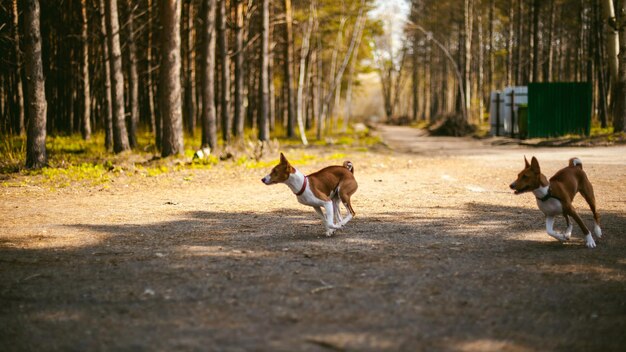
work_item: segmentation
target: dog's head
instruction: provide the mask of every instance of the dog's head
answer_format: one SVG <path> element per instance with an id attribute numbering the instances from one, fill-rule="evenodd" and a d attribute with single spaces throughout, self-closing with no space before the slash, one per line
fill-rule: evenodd
<path id="1" fill-rule="evenodd" d="M 263 177 L 261 181 L 267 185 L 278 183 L 283 183 L 289 178 L 290 174 L 295 172 L 295 170 L 289 163 L 283 154 L 281 152 L 280 156 L 280 160 L 279 164 L 274 167 L 269 174 Z"/>
<path id="2" fill-rule="evenodd" d="M 519 194 L 531 191 L 538 188 L 542 186 L 542 177 L 544 177 L 541 173 L 539 164 L 537 159 L 533 155 L 530 164 L 524 156 L 525 165 L 524 169 L 519 173 L 517 178 L 514 182 L 510 184 L 510 188 L 513 189 L 515 194 Z"/>

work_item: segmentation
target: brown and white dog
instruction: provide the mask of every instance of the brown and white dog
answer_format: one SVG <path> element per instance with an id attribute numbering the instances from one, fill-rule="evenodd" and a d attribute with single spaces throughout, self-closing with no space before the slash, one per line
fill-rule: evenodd
<path id="1" fill-rule="evenodd" d="M 518 175 L 517 179 L 509 186 L 518 194 L 532 191 L 536 198 L 538 207 L 546 216 L 546 229 L 548 234 L 560 241 L 566 241 L 570 239 L 572 230 L 572 225 L 569 219 L 570 215 L 577 223 L 585 235 L 586 247 L 591 248 L 597 247 L 591 233 L 573 207 L 572 203 L 576 193 L 580 193 L 589 205 L 595 221 L 594 233 L 599 239 L 602 235 L 599 223 L 599 215 L 596 210 L 595 198 L 592 185 L 582 167 L 582 162 L 577 158 L 570 159 L 568 166 L 560 170 L 549 180 L 541 173 L 539 164 L 536 158 L 532 158 L 530 164 L 524 156 L 525 167 Z M 566 218 L 567 228 L 564 234 L 553 230 L 554 220 L 556 215 L 562 215 Z"/>
<path id="2" fill-rule="evenodd" d="M 302 204 L 312 206 L 321 218 L 326 228 L 326 235 L 331 236 L 335 230 L 340 229 L 352 219 L 355 213 L 351 206 L 350 197 L 356 192 L 358 185 L 353 175 L 354 169 L 351 161 L 345 161 L 343 166 L 329 166 L 307 176 L 292 166 L 281 152 L 279 164 L 274 167 L 269 174 L 262 178 L 262 182 L 268 185 L 279 183 L 285 183 L 297 197 L 298 201 Z M 347 217 L 342 217 L 339 207 L 340 200 L 348 212 Z M 321 212 L 323 206 L 325 213 Z"/>

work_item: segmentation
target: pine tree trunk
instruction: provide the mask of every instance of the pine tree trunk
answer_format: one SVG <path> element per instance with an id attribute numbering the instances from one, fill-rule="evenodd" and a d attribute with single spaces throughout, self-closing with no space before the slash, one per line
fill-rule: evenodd
<path id="1" fill-rule="evenodd" d="M 614 91 L 614 101 L 613 126 L 615 132 L 621 132 L 626 131 L 626 24 L 626 2 L 622 1 L 616 11 L 618 15 L 617 23 L 621 23 L 619 34 L 619 53 L 618 72 L 617 79 Z"/>
<path id="2" fill-rule="evenodd" d="M 539 40 L 539 22 L 540 4 L 541 6 L 540 0 L 533 0 L 533 11 L 532 26 L 533 24 L 532 43 L 533 54 L 532 61 L 532 73 L 531 82 L 539 82 L 539 55 L 540 51 Z"/>
<path id="3" fill-rule="evenodd" d="M 297 119 L 301 140 L 304 145 L 308 145 L 308 141 L 306 135 L 304 120 L 304 102 L 303 93 L 304 89 L 306 72 L 307 70 L 306 59 L 308 55 L 310 46 L 310 41 L 313 25 L 313 16 L 310 14 L 303 37 L 302 42 L 299 70 L 299 74 L 297 92 Z M 313 11 L 313 6 L 311 3 L 311 8 Z"/>
<path id="4" fill-rule="evenodd" d="M 218 0 L 219 10 L 217 13 L 218 39 L 218 44 L 221 64 L 220 67 L 220 108 L 222 127 L 222 140 L 226 143 L 230 142 L 232 127 L 232 119 L 230 113 L 230 67 L 228 53 L 228 39 L 226 9 L 226 0 Z"/>
<path id="5" fill-rule="evenodd" d="M 262 34 L 261 47 L 261 65 L 260 69 L 261 77 L 260 85 L 259 118 L 258 117 L 259 125 L 259 140 L 264 142 L 269 140 L 269 76 L 268 68 L 269 64 L 269 0 L 262 0 L 262 6 L 261 10 L 262 18 L 262 26 L 261 30 Z"/>
<path id="6" fill-rule="evenodd" d="M 244 89 L 244 50 L 245 52 L 243 41 L 244 23 L 243 0 L 237 0 L 236 7 L 235 45 L 234 82 L 235 86 L 234 93 L 234 127 L 233 134 L 238 137 L 243 137 L 244 131 L 244 124 L 245 120 L 244 115 L 243 99 Z"/>
<path id="7" fill-rule="evenodd" d="M 479 7 L 477 11 L 477 19 L 478 43 L 477 47 L 478 55 L 477 69 L 478 67 L 477 82 L 477 94 L 476 94 L 478 101 L 478 117 L 477 115 L 478 122 L 482 122 L 483 117 L 484 103 L 485 94 L 484 93 L 484 45 L 482 17 L 482 9 Z"/>
<path id="8" fill-rule="evenodd" d="M 548 27 L 548 31 L 546 43 L 547 49 L 547 57 L 545 60 L 543 78 L 544 82 L 551 82 L 553 74 L 553 67 L 554 47 L 552 44 L 552 39 L 554 35 L 555 25 L 555 16 L 556 12 L 555 5 L 555 0 L 551 0 L 550 6 L 549 21 Z"/>
<path id="9" fill-rule="evenodd" d="M 203 0 L 202 7 L 203 28 L 202 33 L 202 63 L 201 67 L 202 83 L 202 115 L 202 147 L 209 146 L 213 151 L 218 147 L 217 136 L 215 96 L 214 86 L 215 70 L 215 57 L 216 41 L 215 24 L 217 0 Z"/>
<path id="10" fill-rule="evenodd" d="M 195 60 L 194 37 L 194 10 L 193 1 L 188 2 L 187 29 L 187 64 L 186 77 L 185 100 L 185 105 L 187 124 L 187 130 L 190 136 L 193 136 L 196 128 L 196 85 Z"/>
<path id="11" fill-rule="evenodd" d="M 162 157 L 180 154 L 184 153 L 183 136 L 181 82 L 181 41 L 180 30 L 181 8 L 181 0 L 162 0 L 160 10 L 162 30 L 161 39 L 160 91 L 160 108 L 163 124 Z"/>
<path id="12" fill-rule="evenodd" d="M 286 27 L 284 32 L 285 36 L 284 53 L 285 58 L 284 73 L 286 85 L 287 98 L 287 138 L 295 138 L 296 107 L 294 101 L 294 90 L 293 79 L 294 75 L 293 68 L 293 36 L 292 21 L 293 23 L 292 15 L 291 0 L 284 0 L 285 6 L 285 17 Z"/>
<path id="13" fill-rule="evenodd" d="M 122 60 L 119 33 L 119 21 L 117 5 L 117 0 L 106 0 L 105 12 L 107 25 L 108 43 L 110 56 L 111 72 L 111 81 L 113 116 L 113 152 L 119 153 L 130 149 L 126 127 L 125 120 L 124 91 L 124 79 L 122 69 Z"/>
<path id="14" fill-rule="evenodd" d="M 105 143 L 105 147 L 109 152 L 113 146 L 113 112 L 111 88 L 111 63 L 107 40 L 108 36 L 107 31 L 104 0 L 100 0 L 99 4 L 101 21 L 102 41 L 103 39 L 102 48 L 104 59 L 103 65 L 105 70 L 104 75 L 104 107 Z"/>
<path id="15" fill-rule="evenodd" d="M 19 22 L 18 18 L 19 16 L 17 0 L 13 0 L 13 36 L 15 52 L 15 59 L 16 69 L 15 74 L 16 100 L 17 116 L 16 131 L 22 136 L 25 132 L 25 117 L 24 94 L 21 69 L 22 59 L 19 48 Z"/>
<path id="16" fill-rule="evenodd" d="M 133 1 L 127 0 L 127 4 L 129 15 L 127 23 L 128 27 L 128 42 L 127 40 L 129 59 L 129 71 L 130 71 L 128 84 L 129 90 L 129 100 L 130 114 L 129 127 L 128 131 L 130 147 L 135 149 L 137 146 L 137 140 L 136 136 L 139 119 L 139 93 L 137 63 L 137 57 L 134 28 L 134 18 L 135 14 Z"/>
<path id="17" fill-rule="evenodd" d="M 155 135 L 157 144 L 157 148 L 160 148 L 160 138 L 158 134 L 161 128 L 157 128 L 156 110 L 155 108 L 153 88 L 153 64 L 152 66 L 153 56 L 152 54 L 153 50 L 153 30 L 152 26 L 153 22 L 152 12 L 153 5 L 152 0 L 148 0 L 147 11 L 148 17 L 147 21 L 148 33 L 148 43 L 146 51 L 147 71 L 147 88 L 148 98 L 147 96 L 148 111 L 150 115 L 151 130 Z"/>
<path id="18" fill-rule="evenodd" d="M 81 31 L 82 53 L 81 57 L 82 61 L 81 71 L 82 75 L 82 96 L 83 107 L 81 119 L 82 121 L 82 126 L 81 130 L 83 139 L 88 140 L 91 138 L 91 104 L 90 87 L 89 64 L 89 48 L 88 27 L 87 4 L 87 0 L 81 0 L 81 6 L 82 24 Z"/>
<path id="19" fill-rule="evenodd" d="M 493 28 L 494 20 L 495 4 L 495 0 L 490 0 L 489 5 L 488 34 L 488 43 L 487 62 L 488 69 L 487 80 L 487 97 L 489 97 L 492 91 L 494 91 L 495 84 L 494 75 L 495 71 L 494 48 L 494 26 Z"/>
<path id="20" fill-rule="evenodd" d="M 508 23 L 506 37 L 507 35 L 507 52 L 506 67 L 507 65 L 506 74 L 506 85 L 510 86 L 514 85 L 514 50 L 514 7 L 512 2 L 509 7 L 508 16 Z"/>
<path id="21" fill-rule="evenodd" d="M 25 9 L 24 7 L 25 68 L 27 82 L 26 99 L 28 106 L 28 123 L 26 157 L 26 167 L 30 169 L 37 169 L 43 167 L 47 164 L 46 143 L 46 121 L 47 105 L 45 93 L 45 85 L 43 73 L 41 50 L 40 17 L 40 6 L 38 0 L 24 0 Z"/>
<path id="22" fill-rule="evenodd" d="M 471 98 L 471 62 L 472 54 L 471 50 L 473 21 L 473 0 L 464 0 L 464 53 L 465 55 L 464 60 L 463 79 L 465 98 L 465 111 L 470 112 Z"/>

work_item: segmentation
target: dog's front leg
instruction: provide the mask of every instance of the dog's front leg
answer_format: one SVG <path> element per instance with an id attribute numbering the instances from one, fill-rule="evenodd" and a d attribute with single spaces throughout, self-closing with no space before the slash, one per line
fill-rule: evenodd
<path id="1" fill-rule="evenodd" d="M 316 212 L 322 221 L 325 222 L 325 216 L 323 212 L 322 211 L 320 206 L 314 206 L 314 208 Z"/>
<path id="2" fill-rule="evenodd" d="M 546 230 L 549 235 L 560 241 L 566 241 L 567 239 L 560 233 L 556 231 L 554 231 L 554 223 L 555 217 L 553 216 L 546 216 Z"/>

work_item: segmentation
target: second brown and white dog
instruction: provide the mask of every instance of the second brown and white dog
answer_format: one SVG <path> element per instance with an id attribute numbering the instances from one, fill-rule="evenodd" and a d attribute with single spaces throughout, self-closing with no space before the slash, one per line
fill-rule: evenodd
<path id="1" fill-rule="evenodd" d="M 278 183 L 285 183 L 297 197 L 298 201 L 302 204 L 312 206 L 323 221 L 326 228 L 326 235 L 331 236 L 335 230 L 340 229 L 352 219 L 355 213 L 351 206 L 350 197 L 356 192 L 358 185 L 354 177 L 354 169 L 351 161 L 345 161 L 343 166 L 329 166 L 307 176 L 292 166 L 281 152 L 279 164 L 274 167 L 269 174 L 262 178 L 262 182 L 267 185 Z M 341 201 L 348 212 L 347 217 L 342 217 L 339 207 Z"/>
<path id="2" fill-rule="evenodd" d="M 569 217 L 571 216 L 577 223 L 585 235 L 586 247 L 595 249 L 596 245 L 591 233 L 573 207 L 572 202 L 576 194 L 580 193 L 589 205 L 594 217 L 594 233 L 599 239 L 602 235 L 599 223 L 599 215 L 596 210 L 595 198 L 592 185 L 583 170 L 581 160 L 577 158 L 570 159 L 568 166 L 558 171 L 549 181 L 541 172 L 537 158 L 533 157 L 530 164 L 524 157 L 525 167 L 518 175 L 517 179 L 509 186 L 518 194 L 532 191 L 536 198 L 538 207 L 546 216 L 546 229 L 548 234 L 560 241 L 566 241 L 570 239 L 572 227 Z M 554 220 L 556 215 L 562 215 L 566 218 L 567 228 L 564 234 L 554 230 Z"/>

